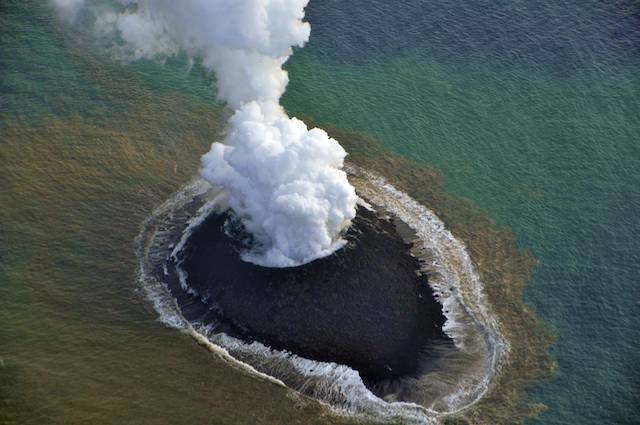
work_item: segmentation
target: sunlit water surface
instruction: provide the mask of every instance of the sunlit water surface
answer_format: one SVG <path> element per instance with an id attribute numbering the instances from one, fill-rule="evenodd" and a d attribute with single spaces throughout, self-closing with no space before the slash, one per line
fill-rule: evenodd
<path id="1" fill-rule="evenodd" d="M 489 219 L 467 204 L 451 201 L 443 191 L 469 199 L 501 226 L 511 227 L 518 247 L 530 251 L 539 262 L 524 295 L 557 336 L 551 352 L 559 364 L 559 377 L 530 387 L 527 400 L 549 406 L 532 424 L 639 423 L 640 377 L 635 366 L 640 338 L 638 299 L 639 295 L 640 137 L 640 6 L 634 1 L 594 2 L 457 2 L 453 3 L 332 1 L 311 1 L 307 16 L 313 27 L 312 41 L 286 64 L 292 81 L 282 101 L 291 114 L 309 117 L 348 139 L 343 141 L 355 160 L 379 172 L 396 174 L 407 193 L 435 210 L 471 250 L 493 300 L 505 299 L 503 310 L 510 309 L 520 287 L 512 283 L 526 280 L 534 260 L 510 246 L 508 230 L 493 228 Z M 0 423 L 320 423 L 348 421 L 331 415 L 321 406 L 265 379 L 258 379 L 216 357 L 188 336 L 164 325 L 139 284 L 136 236 L 153 211 L 195 177 L 200 156 L 223 128 L 224 117 L 213 96 L 212 78 L 197 65 L 189 72 L 184 58 L 124 65 L 103 56 L 98 45 L 70 30 L 40 1 L 5 1 L 0 7 Z M 408 161 L 435 166 L 447 179 L 446 186 L 433 170 L 411 174 L 393 170 L 394 160 L 375 158 L 371 146 L 347 131 L 366 133 Z M 522 418 L 518 409 L 499 411 L 500 395 L 492 396 L 479 410 L 483 416 Z M 513 359 L 513 370 L 530 370 L 550 365 L 542 358 Z M 532 370 L 512 385 L 534 384 L 539 376 Z M 520 319 L 512 325 L 535 329 L 535 321 Z"/>

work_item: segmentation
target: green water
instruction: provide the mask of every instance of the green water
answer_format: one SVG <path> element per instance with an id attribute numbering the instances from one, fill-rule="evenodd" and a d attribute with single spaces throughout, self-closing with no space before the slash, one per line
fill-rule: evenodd
<path id="1" fill-rule="evenodd" d="M 640 377 L 635 366 L 640 339 L 639 314 L 640 118 L 640 75 L 633 22 L 634 3 L 584 4 L 534 2 L 510 15 L 509 2 L 465 2 L 455 5 L 409 1 L 396 8 L 389 3 L 348 1 L 311 2 L 312 42 L 288 61 L 291 83 L 282 101 L 289 112 L 373 136 L 388 148 L 415 162 L 434 165 L 445 175 L 449 193 L 470 199 L 500 225 L 512 228 L 519 246 L 532 252 L 540 262 L 524 295 L 558 335 L 551 352 L 559 363 L 560 377 L 531 388 L 529 398 L 550 408 L 531 423 L 550 424 L 639 423 Z M 41 1 L 3 1 L 0 10 L 0 423 L 332 423 L 317 404 L 292 399 L 285 390 L 246 376 L 214 358 L 187 337 L 158 323 L 156 314 L 137 288 L 135 240 L 141 222 L 161 203 L 196 174 L 200 156 L 224 126 L 211 86 L 213 79 L 197 63 L 190 73 L 184 57 L 126 65 L 109 60 L 91 40 L 79 41 Z M 612 45 L 598 44 L 607 31 L 604 17 L 617 17 L 618 33 Z M 529 43 L 517 44 L 524 34 L 534 35 Z M 494 40 L 515 40 L 511 46 Z"/>

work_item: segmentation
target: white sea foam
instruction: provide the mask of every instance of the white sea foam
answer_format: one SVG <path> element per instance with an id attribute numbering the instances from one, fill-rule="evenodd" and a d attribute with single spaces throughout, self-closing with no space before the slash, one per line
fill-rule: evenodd
<path id="1" fill-rule="evenodd" d="M 158 262 L 163 265 L 170 259 L 171 255 L 167 250 L 173 243 L 163 238 L 172 232 L 161 232 L 158 226 L 163 222 L 170 221 L 174 213 L 197 196 L 201 196 L 208 192 L 213 192 L 215 199 L 219 201 L 224 198 L 219 196 L 223 188 L 214 188 L 203 180 L 199 179 L 184 187 L 181 191 L 158 207 L 153 211 L 149 218 L 142 223 L 140 233 L 136 239 L 137 245 L 136 253 L 140 261 L 139 281 L 147 297 L 151 302 L 158 313 L 160 322 L 189 335 L 219 358 L 258 378 L 284 386 L 283 382 L 278 379 L 260 372 L 247 363 L 242 362 L 231 356 L 223 346 L 212 343 L 203 332 L 196 331 L 193 324 L 186 320 L 182 314 L 180 308 L 160 275 L 153 272 L 155 262 L 156 268 Z M 196 215 L 196 220 L 186 220 L 191 225 L 202 218 Z M 205 205 L 214 205 L 211 201 Z"/>
<path id="2" fill-rule="evenodd" d="M 365 180 L 366 184 L 356 184 L 359 193 L 373 203 L 379 205 L 395 214 L 415 231 L 424 249 L 433 260 L 425 266 L 427 272 L 431 270 L 437 272 L 430 275 L 429 283 L 439 301 L 443 306 L 443 313 L 447 319 L 443 329 L 453 340 L 460 350 L 475 357 L 478 364 L 477 373 L 470 375 L 458 384 L 458 389 L 441 401 L 454 411 L 478 400 L 487 390 L 491 379 L 497 372 L 509 347 L 499 331 L 497 319 L 488 309 L 488 304 L 484 296 L 482 284 L 463 242 L 454 237 L 445 227 L 443 222 L 432 212 L 418 203 L 406 194 L 398 190 L 381 177 L 361 169 L 350 167 L 350 173 Z"/>
<path id="3" fill-rule="evenodd" d="M 164 255 L 168 258 L 177 254 L 194 228 L 199 225 L 209 212 L 224 204 L 226 199 L 221 188 L 212 188 L 204 182 L 189 187 L 174 200 L 160 207 L 143 227 L 140 238 L 141 250 L 141 281 L 160 316 L 162 322 L 192 336 L 220 358 L 261 379 L 269 379 L 326 403 L 336 414 L 373 419 L 393 423 L 435 423 L 444 415 L 460 411 L 475 403 L 486 392 L 506 353 L 507 346 L 498 331 L 496 320 L 487 308 L 480 280 L 462 242 L 456 239 L 433 213 L 374 174 L 355 168 L 349 168 L 350 174 L 359 194 L 373 205 L 381 213 L 385 211 L 394 214 L 412 228 L 431 262 L 425 265 L 430 277 L 429 282 L 442 305 L 446 320 L 444 329 L 464 355 L 464 367 L 458 376 L 425 375 L 411 384 L 431 386 L 439 379 L 445 391 L 435 399 L 425 399 L 424 403 L 388 402 L 376 396 L 364 384 L 357 371 L 343 365 L 309 360 L 285 351 L 273 350 L 258 342 L 248 343 L 214 331 L 214 327 L 186 321 L 166 286 L 151 272 L 149 263 L 154 239 L 158 238 L 157 226 L 163 217 L 169 217 L 195 195 L 202 196 L 207 189 L 212 191 L 198 212 L 184 220 L 189 222 L 181 235 L 173 235 L 173 239 L 181 239 L 171 251 L 168 247 L 172 242 L 165 239 Z"/>

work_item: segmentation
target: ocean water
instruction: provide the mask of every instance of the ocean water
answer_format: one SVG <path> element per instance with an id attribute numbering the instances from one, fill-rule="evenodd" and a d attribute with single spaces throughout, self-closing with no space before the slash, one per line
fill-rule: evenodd
<path id="1" fill-rule="evenodd" d="M 311 3 L 307 12 L 316 32 L 309 45 L 293 57 L 289 64 L 293 77 L 284 101 L 293 113 L 311 115 L 318 121 L 370 134 L 401 155 L 436 166 L 448 178 L 447 191 L 471 200 L 499 223 L 512 228 L 519 246 L 531 251 L 540 260 L 525 296 L 558 335 L 551 352 L 559 363 L 560 377 L 530 390 L 530 399 L 545 403 L 550 409 L 533 423 L 556 424 L 631 424 L 640 422 L 640 390 L 637 363 L 640 335 L 639 270 L 640 194 L 640 5 L 636 2 L 453 2 L 421 2 L 383 3 L 366 6 L 354 1 Z M 332 35 L 324 38 L 317 35 L 321 30 Z"/>
<path id="2" fill-rule="evenodd" d="M 311 41 L 287 62 L 291 82 L 282 102 L 291 114 L 313 118 L 317 123 L 370 135 L 396 154 L 411 161 L 436 167 L 447 178 L 446 191 L 471 201 L 500 225 L 511 228 L 518 246 L 531 252 L 539 260 L 524 297 L 557 337 L 550 351 L 559 366 L 559 376 L 528 388 L 528 400 L 549 407 L 532 424 L 640 424 L 640 374 L 636 365 L 640 346 L 640 245 L 640 3 L 633 1 L 438 2 L 414 1 L 311 0 L 306 16 L 312 25 Z M 212 79 L 197 63 L 190 71 L 183 57 L 129 64 L 114 62 L 86 34 L 91 17 L 80 16 L 79 27 L 69 28 L 44 1 L 7 0 L 0 3 L 0 423 L 161 423 L 340 423 L 346 420 L 327 415 L 323 407 L 220 362 L 182 333 L 163 325 L 137 284 L 136 235 L 151 211 L 195 176 L 200 157 L 223 128 L 223 113 L 213 96 Z"/>

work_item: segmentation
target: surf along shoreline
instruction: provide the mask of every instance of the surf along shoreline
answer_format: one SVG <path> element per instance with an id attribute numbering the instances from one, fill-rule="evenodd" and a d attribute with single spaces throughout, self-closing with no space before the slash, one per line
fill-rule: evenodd
<path id="1" fill-rule="evenodd" d="M 492 305 L 491 333 L 504 335 L 504 339 L 496 337 L 493 354 L 479 362 L 490 372 L 481 379 L 474 378 L 475 389 L 470 392 L 468 387 L 426 408 L 409 403 L 388 403 L 374 396 L 358 377 L 341 367 L 324 367 L 324 378 L 318 371 L 310 376 L 301 369 L 314 369 L 314 365 L 301 367 L 304 358 L 294 359 L 299 363 L 285 374 L 299 383 L 288 387 L 328 404 L 334 413 L 376 421 L 391 420 L 400 416 L 403 420 L 420 422 L 428 418 L 442 420 L 446 423 L 465 423 L 487 417 L 496 424 L 514 420 L 521 421 L 540 412 L 544 406 L 526 404 L 523 388 L 542 378 L 554 376 L 555 364 L 546 351 L 553 337 L 531 310 L 522 304 L 522 289 L 536 261 L 530 254 L 515 248 L 509 229 L 498 229 L 490 219 L 467 202 L 451 198 L 442 191 L 443 179 L 432 168 L 419 166 L 391 156 L 374 141 L 366 136 L 329 128 L 331 135 L 347 141 L 347 150 L 363 153 L 356 159 L 349 157 L 351 180 L 380 178 L 366 173 L 355 174 L 353 165 L 370 166 L 398 186 L 438 212 L 454 235 L 464 241 L 472 261 L 476 264 L 484 285 L 484 291 L 467 291 L 467 295 L 484 292 L 482 302 L 487 307 Z M 289 354 L 275 353 L 266 347 L 257 347 L 255 342 L 249 345 L 208 328 L 201 323 L 189 324 L 182 316 L 176 302 L 159 288 L 150 290 L 148 264 L 142 267 L 143 282 L 164 322 L 189 333 L 195 332 L 194 338 L 208 337 L 207 342 L 199 341 L 230 362 L 256 376 L 282 384 L 282 380 L 262 371 L 265 363 L 281 363 Z M 147 222 L 147 230 L 154 228 L 154 238 L 167 236 L 162 226 L 157 233 L 155 228 L 163 218 L 173 214 L 179 204 L 183 205 L 198 192 L 205 189 L 196 184 L 182 194 L 182 200 L 171 202 L 156 211 L 155 218 Z M 490 269 L 500 263 L 514 264 L 514 258 L 520 261 L 518 270 Z M 496 253 L 486 248 L 497 241 L 499 251 L 507 254 L 492 258 L 493 264 L 485 259 Z M 148 236 L 140 239 L 142 250 L 148 254 L 151 240 Z M 484 315 L 470 309 L 473 322 Z M 351 395 L 338 394 L 343 388 L 349 388 Z M 504 316 L 501 307 L 506 305 L 509 316 Z M 524 340 L 510 336 L 528 334 Z M 512 319 L 514 311 L 517 319 L 524 318 L 524 322 Z M 186 215 L 195 216 L 198 208 Z M 187 216 L 176 219 L 186 222 Z M 497 309 L 491 297 L 498 301 Z M 486 329 L 477 335 L 487 335 Z M 508 358 L 503 355 L 509 347 Z M 486 280 L 485 276 L 499 278 Z M 166 276 L 167 271 L 163 268 L 162 275 Z M 505 389 L 515 390 L 504 394 Z M 523 368 L 523 364 L 535 366 Z M 360 145 L 349 146 L 349 142 Z"/>

